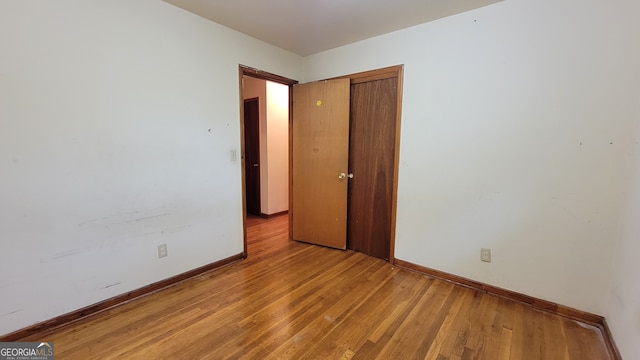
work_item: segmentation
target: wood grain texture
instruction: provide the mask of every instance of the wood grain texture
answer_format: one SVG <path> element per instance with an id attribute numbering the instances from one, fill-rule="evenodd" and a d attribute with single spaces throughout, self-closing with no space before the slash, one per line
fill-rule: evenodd
<path id="1" fill-rule="evenodd" d="M 617 359 L 622 359 L 622 357 L 616 344 L 613 337 L 612 333 L 606 320 L 607 319 L 603 319 L 603 326 L 602 324 L 603 336 L 610 354 L 612 354 L 612 358 Z"/>
<path id="2" fill-rule="evenodd" d="M 41 334 L 65 327 L 77 321 L 81 321 L 100 313 L 145 296 L 156 292 L 192 278 L 198 275 L 227 265 L 240 260 L 246 258 L 245 254 L 238 254 L 212 263 L 177 275 L 103 301 L 88 306 L 57 317 L 28 327 L 6 335 L 0 336 L 0 342 L 10 342 L 15 341 L 32 336 L 39 336 Z"/>
<path id="3" fill-rule="evenodd" d="M 351 101 L 349 159 L 349 171 L 355 176 L 349 181 L 347 242 L 348 248 L 376 257 L 388 260 L 390 254 L 392 198 L 394 185 L 397 92 L 398 81 L 397 77 L 351 84 Z"/>
<path id="4" fill-rule="evenodd" d="M 286 214 L 290 213 L 289 212 L 288 210 L 284 210 L 276 213 L 270 214 L 261 213 L 259 216 L 265 219 L 267 219 L 280 216 Z"/>
<path id="5" fill-rule="evenodd" d="M 298 83 L 298 81 L 275 74 L 257 69 L 247 66 L 243 65 L 239 65 L 239 71 L 241 75 L 245 75 L 249 76 L 282 84 L 292 87 L 291 86 Z M 242 96 L 240 99 L 243 100 Z"/>
<path id="6" fill-rule="evenodd" d="M 386 257 L 390 260 L 394 259 L 396 225 L 397 203 L 397 189 L 399 170 L 400 138 L 401 129 L 403 82 L 403 75 L 404 65 L 398 65 L 337 77 L 334 79 L 349 79 L 352 86 L 364 83 L 393 78 L 397 80 L 395 127 L 394 162 L 391 192 L 390 227 L 388 256 Z"/>
<path id="7" fill-rule="evenodd" d="M 582 311 L 549 301 L 544 300 L 520 293 L 487 284 L 444 272 L 408 262 L 400 259 L 395 259 L 394 264 L 407 269 L 415 271 L 443 280 L 452 282 L 458 285 L 467 287 L 511 300 L 529 305 L 539 310 L 546 311 L 572 319 L 591 324 L 600 327 L 604 327 L 604 318 L 601 316 Z"/>
<path id="8" fill-rule="evenodd" d="M 248 217 L 249 256 L 247 260 L 204 274 L 167 289 L 112 309 L 59 331 L 35 334 L 21 340 L 36 341 L 43 340 L 56 341 L 56 358 L 63 359 L 485 359 L 611 359 L 598 327 L 540 311 L 526 305 L 393 266 L 387 262 L 352 251 L 341 251 L 288 240 L 288 216 L 282 216 L 267 220 L 257 217 Z"/>
<path id="9" fill-rule="evenodd" d="M 349 129 L 349 79 L 340 79 L 298 85 L 293 88 L 293 103 L 292 185 L 293 189 L 291 213 L 292 217 L 293 239 L 320 245 L 343 249 L 346 248 L 347 192 L 348 183 L 346 178 L 339 179 L 339 173 L 348 173 Z"/>
<path id="10" fill-rule="evenodd" d="M 390 78 L 398 78 L 402 76 L 403 65 L 396 65 L 393 66 L 372 70 L 346 75 L 335 77 L 330 79 L 343 79 L 345 78 L 350 79 L 351 84 L 356 84 L 364 82 L 368 82 L 373 81 Z"/>

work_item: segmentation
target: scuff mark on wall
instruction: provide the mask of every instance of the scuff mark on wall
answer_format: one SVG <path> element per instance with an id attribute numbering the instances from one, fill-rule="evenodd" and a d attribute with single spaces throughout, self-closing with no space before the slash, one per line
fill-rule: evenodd
<path id="1" fill-rule="evenodd" d="M 157 209 L 149 209 L 137 210 L 122 212 L 118 212 L 114 214 L 102 217 L 85 220 L 79 223 L 77 227 L 84 227 L 91 226 L 95 224 L 100 225 L 118 223 L 122 223 L 143 221 L 171 215 L 171 213 L 168 213 L 164 207 Z"/>
<path id="2" fill-rule="evenodd" d="M 168 211 L 172 208 L 172 204 L 167 204 L 169 205 L 123 212 L 119 212 L 106 216 L 91 218 L 79 222 L 77 226 L 83 231 L 98 232 L 105 233 L 108 238 L 123 240 L 156 235 L 168 234 L 188 229 L 190 226 L 183 223 L 176 222 L 179 220 L 172 216 L 174 212 Z"/>
<path id="3" fill-rule="evenodd" d="M 160 233 L 163 234 L 168 234 L 175 233 L 183 231 L 185 231 L 190 228 L 191 228 L 191 225 L 185 225 L 187 226 L 183 226 L 171 228 L 167 228 L 161 231 Z"/>
<path id="4" fill-rule="evenodd" d="M 559 201 L 554 204 L 556 205 L 555 206 L 562 210 L 566 213 L 570 215 L 575 219 L 578 219 L 578 217 L 574 211 L 568 207 L 562 204 L 565 204 L 563 203 L 557 203 L 560 201 L 564 201 L 561 198 L 557 197 L 552 197 L 550 198 L 554 201 Z"/>
<path id="5" fill-rule="evenodd" d="M 121 284 L 120 282 L 116 282 L 118 283 L 114 283 L 103 287 L 102 289 L 107 289 L 112 287 L 117 286 Z"/>
<path id="6" fill-rule="evenodd" d="M 575 213 L 567 207 L 563 206 L 560 205 L 559 208 L 560 208 L 570 215 L 575 219 L 577 219 L 577 217 Z"/>
<path id="7" fill-rule="evenodd" d="M 170 216 L 172 214 L 168 213 L 163 213 L 165 214 L 160 214 L 152 216 L 147 216 L 129 220 L 125 221 L 125 223 L 138 222 L 143 221 L 147 221 L 162 217 Z"/>
<path id="8" fill-rule="evenodd" d="M 0 317 L 4 317 L 14 314 L 24 311 L 24 309 L 20 309 L 13 311 L 0 315 Z"/>
<path id="9" fill-rule="evenodd" d="M 54 254 L 54 255 L 47 257 L 40 258 L 40 263 L 44 263 L 75 255 L 77 255 L 89 252 L 91 250 L 88 248 L 81 248 L 83 249 L 78 249 L 70 250 Z"/>

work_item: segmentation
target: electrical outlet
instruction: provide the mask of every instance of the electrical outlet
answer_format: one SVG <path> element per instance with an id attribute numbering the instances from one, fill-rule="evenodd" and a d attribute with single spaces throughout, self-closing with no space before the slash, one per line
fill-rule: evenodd
<path id="1" fill-rule="evenodd" d="M 480 257 L 481 261 L 486 262 L 491 262 L 491 249 L 483 248 L 481 248 L 481 255 Z"/>
<path id="2" fill-rule="evenodd" d="M 237 162 L 237 150 L 235 149 L 231 149 L 230 152 L 230 160 L 233 162 Z"/>
<path id="3" fill-rule="evenodd" d="M 167 257 L 168 255 L 167 245 L 166 243 L 164 244 L 158 245 L 158 258 L 160 258 Z"/>

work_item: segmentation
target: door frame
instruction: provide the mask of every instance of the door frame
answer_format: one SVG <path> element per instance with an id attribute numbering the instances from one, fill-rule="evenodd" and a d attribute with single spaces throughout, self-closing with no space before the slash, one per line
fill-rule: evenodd
<path id="1" fill-rule="evenodd" d="M 330 79 L 335 79 L 346 78 L 350 79 L 351 85 L 361 83 L 392 78 L 397 78 L 398 83 L 397 92 L 397 101 L 395 125 L 394 164 L 394 168 L 392 194 L 391 211 L 389 253 L 389 263 L 395 264 L 395 242 L 397 207 L 397 196 L 399 172 L 400 144 L 401 121 L 402 109 L 403 75 L 404 65 L 399 65 L 393 66 L 336 77 Z"/>
<path id="2" fill-rule="evenodd" d="M 293 93 L 292 91 L 293 85 L 298 83 L 298 81 L 260 70 L 240 64 L 238 69 L 239 73 L 239 95 L 240 99 L 239 103 L 240 113 L 240 159 L 242 190 L 242 215 L 243 237 L 243 258 L 247 258 L 247 241 L 246 196 L 245 194 L 246 190 L 245 155 L 245 138 L 244 133 L 245 129 L 244 118 L 243 76 L 248 76 L 267 81 L 271 81 L 289 86 L 289 127 L 291 130 L 292 118 L 292 109 Z M 291 164 L 291 150 L 289 150 L 289 164 Z M 291 143 L 291 132 L 289 135 L 289 143 Z M 289 188 L 291 184 L 291 179 L 289 179 Z"/>
<path id="3" fill-rule="evenodd" d="M 397 194 L 399 173 L 401 118 L 402 110 L 403 77 L 404 65 L 398 65 L 341 76 L 333 78 L 349 78 L 352 84 L 397 77 L 398 81 L 395 145 L 394 152 L 394 166 L 392 198 L 389 262 L 395 264 L 395 249 L 397 205 Z M 247 239 L 246 200 L 244 192 L 246 191 L 244 141 L 244 110 L 243 87 L 243 75 L 287 85 L 289 89 L 289 209 L 292 204 L 292 153 L 293 103 L 293 87 L 298 81 L 240 64 L 239 69 L 240 125 L 241 149 L 242 206 L 243 228 L 243 241 L 244 245 L 243 258 L 247 258 Z M 291 211 L 289 211 L 289 237 L 292 238 Z"/>

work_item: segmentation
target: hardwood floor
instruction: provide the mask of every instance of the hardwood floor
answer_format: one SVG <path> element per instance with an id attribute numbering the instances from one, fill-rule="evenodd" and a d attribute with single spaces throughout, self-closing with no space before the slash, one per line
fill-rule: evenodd
<path id="1" fill-rule="evenodd" d="M 208 273 L 102 313 L 52 333 L 35 335 L 23 341 L 55 341 L 56 359 L 436 359 L 610 359 L 599 328 L 535 310 L 530 307 L 458 286 L 395 267 L 384 261 L 355 252 L 335 250 L 288 240 L 288 215 L 269 219 L 248 218 L 249 259 Z"/>

